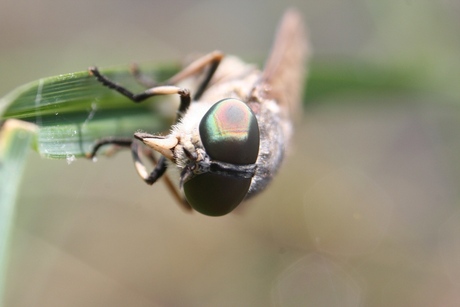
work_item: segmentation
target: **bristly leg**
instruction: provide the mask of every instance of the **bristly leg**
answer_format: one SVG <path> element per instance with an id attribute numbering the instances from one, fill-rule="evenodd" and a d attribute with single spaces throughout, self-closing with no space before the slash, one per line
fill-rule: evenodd
<path id="1" fill-rule="evenodd" d="M 159 83 L 158 83 L 148 75 L 144 74 L 136 63 L 132 63 L 134 64 L 131 64 L 130 71 L 131 73 L 138 83 L 146 88 L 151 88 L 160 85 Z"/>
<path id="2" fill-rule="evenodd" d="M 165 82 L 165 84 L 176 84 L 181 81 L 189 77 L 202 73 L 203 69 L 209 67 L 204 78 L 201 83 L 198 87 L 193 97 L 193 101 L 199 100 L 208 85 L 219 65 L 224 56 L 223 52 L 217 51 L 213 51 L 195 60 L 182 70 Z"/>
<path id="3" fill-rule="evenodd" d="M 113 137 L 106 137 L 108 138 L 103 138 L 98 140 L 95 144 L 91 152 L 92 153 L 86 154 L 87 158 L 92 159 L 94 158 L 101 147 L 107 145 L 116 145 L 122 147 L 127 147 L 127 148 L 131 147 L 133 140 L 133 138 Z"/>
<path id="4" fill-rule="evenodd" d="M 151 185 L 155 183 L 165 172 L 167 168 L 166 159 L 162 156 L 158 161 L 152 154 L 150 149 L 145 151 L 145 155 L 149 158 L 153 165 L 155 165 L 154 169 L 149 173 L 140 158 L 139 151 L 140 150 L 137 142 L 133 141 L 131 148 L 132 155 L 135 165 L 136 170 L 140 176 L 147 184 Z"/>
<path id="5" fill-rule="evenodd" d="M 164 156 L 161 156 L 159 160 L 156 159 L 152 151 L 150 149 L 143 153 L 150 161 L 155 166 L 154 170 L 150 173 L 144 181 L 148 184 L 152 184 L 156 182 L 159 177 L 163 175 L 167 168 L 166 159 Z M 168 189 L 173 196 L 180 205 L 187 211 L 191 211 L 191 207 L 186 200 L 182 195 L 177 187 L 171 180 L 167 174 L 164 174 L 163 179 Z M 132 149 L 133 158 L 135 162 L 136 169 L 142 178 L 142 176 L 140 172 L 144 172 L 144 174 L 148 174 L 144 165 L 140 162 L 139 153 L 139 147 L 138 149 L 135 144 Z M 132 143 L 136 144 L 136 142 Z"/>
<path id="6" fill-rule="evenodd" d="M 100 73 L 97 67 L 90 67 L 89 72 L 100 82 L 105 86 L 118 92 L 136 103 L 141 102 L 153 96 L 162 95 L 178 94 L 180 97 L 180 104 L 175 121 L 175 124 L 180 120 L 187 110 L 191 102 L 191 98 L 189 90 L 174 85 L 180 81 L 202 72 L 208 65 L 209 67 L 203 80 L 197 89 L 194 99 L 199 99 L 208 85 L 219 65 L 224 55 L 218 51 L 214 51 L 196 60 L 161 85 L 157 85 L 150 79 L 145 77 L 136 66 L 131 67 L 133 75 L 140 83 L 151 87 L 141 93 L 135 94 L 124 87 L 116 83 Z M 145 155 L 155 165 L 153 170 L 149 173 L 140 158 L 139 153 L 139 146 L 133 138 L 110 137 L 98 140 L 95 145 L 91 153 L 87 155 L 90 158 L 94 158 L 98 150 L 105 145 L 117 145 L 123 147 L 130 147 L 131 149 L 136 170 L 141 177 L 146 183 L 151 185 L 164 175 L 167 167 L 166 158 L 163 156 L 157 161 L 150 149 Z M 187 202 L 181 195 L 177 188 L 165 174 L 165 181 L 169 189 L 178 202 L 187 210 L 192 210 Z"/>
<path id="7" fill-rule="evenodd" d="M 187 89 L 183 89 L 173 85 L 154 86 L 139 94 L 135 94 L 124 87 L 116 83 L 100 73 L 97 67 L 89 67 L 90 74 L 94 75 L 99 82 L 108 87 L 117 91 L 134 102 L 139 103 L 150 97 L 158 95 L 178 94 L 180 97 L 180 104 L 175 122 L 176 124 L 187 110 L 191 102 L 190 93 Z M 200 73 L 206 66 L 210 66 L 203 81 L 198 88 L 194 98 L 199 99 L 209 83 L 224 56 L 222 52 L 218 51 L 214 51 L 196 60 L 165 82 L 163 84 L 175 84 L 191 76 Z M 133 141 L 132 139 L 124 138 L 116 138 L 110 137 L 99 140 L 95 145 L 91 153 L 88 157 L 93 158 L 101 147 L 108 144 L 118 145 L 124 147 L 130 147 Z M 144 78 L 137 66 L 132 66 L 133 75 L 142 83 L 149 83 L 153 81 Z"/>
<path id="8" fill-rule="evenodd" d="M 112 81 L 100 73 L 97 67 L 90 67 L 89 70 L 92 75 L 96 77 L 96 79 L 104 85 L 118 92 L 131 100 L 136 103 L 142 102 L 148 98 L 155 96 L 162 95 L 178 94 L 180 97 L 180 109 L 186 110 L 190 104 L 191 101 L 189 89 L 184 89 L 173 85 L 161 86 L 153 87 L 142 92 L 138 94 L 133 93 L 124 87 Z"/>

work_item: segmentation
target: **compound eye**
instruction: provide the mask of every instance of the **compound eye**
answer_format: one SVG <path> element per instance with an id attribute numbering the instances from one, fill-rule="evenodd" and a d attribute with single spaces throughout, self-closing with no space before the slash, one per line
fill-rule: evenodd
<path id="1" fill-rule="evenodd" d="M 257 120 L 251 109 L 242 101 L 236 99 L 228 98 L 220 101 L 213 105 L 203 117 L 199 126 L 199 131 L 202 143 L 208 155 L 214 160 L 236 164 L 252 164 L 256 162 L 258 156 L 260 135 Z"/>
<path id="2" fill-rule="evenodd" d="M 221 216 L 227 214 L 232 211 L 242 202 L 246 195 L 251 183 L 251 178 L 237 178 L 210 173 L 203 173 L 195 177 L 184 183 L 184 192 L 187 200 L 194 210 L 209 216 Z"/>

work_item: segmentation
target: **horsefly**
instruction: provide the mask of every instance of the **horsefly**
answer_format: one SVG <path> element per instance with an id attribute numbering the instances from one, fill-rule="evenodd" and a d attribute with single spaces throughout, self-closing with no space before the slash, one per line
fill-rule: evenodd
<path id="1" fill-rule="evenodd" d="M 277 172 L 283 159 L 288 142 L 292 133 L 292 118 L 301 114 L 301 97 L 304 81 L 306 60 L 308 55 L 308 46 L 302 18 L 298 12 L 291 9 L 285 13 L 279 26 L 271 52 L 262 71 L 232 56 L 225 56 L 219 51 L 212 52 L 194 61 L 164 83 L 148 85 L 148 89 L 138 94 L 133 93 L 102 75 L 96 67 L 90 67 L 89 71 L 99 82 L 138 103 L 152 96 L 174 94 L 180 96 L 180 104 L 175 122 L 166 136 L 139 132 L 135 133 L 133 138 L 106 138 L 98 140 L 88 157 L 93 158 L 102 146 L 111 144 L 131 148 L 136 170 L 146 183 L 152 184 L 165 175 L 169 187 L 176 199 L 188 210 L 193 209 L 208 216 L 222 216 L 232 211 L 243 201 L 264 190 Z M 141 160 L 139 143 L 136 139 L 144 143 L 148 152 L 147 156 L 155 166 L 150 173 Z M 179 186 L 173 184 L 164 173 L 168 167 L 177 167 L 181 173 Z M 194 93 L 183 87 L 184 82 L 199 78 L 201 82 Z M 132 74 L 144 84 L 149 83 L 138 69 Z M 161 156 L 157 161 L 152 151 L 158 152 Z"/>

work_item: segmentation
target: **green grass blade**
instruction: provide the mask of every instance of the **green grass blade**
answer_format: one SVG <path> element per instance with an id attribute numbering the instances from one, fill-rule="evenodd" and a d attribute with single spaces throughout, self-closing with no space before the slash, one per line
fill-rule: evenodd
<path id="1" fill-rule="evenodd" d="M 59 158 L 80 157 L 89 151 L 96 140 L 108 136 L 132 136 L 136 130 L 142 130 L 150 132 L 159 132 L 168 128 L 171 120 L 159 112 L 156 106 L 159 100 L 164 101 L 168 99 L 164 97 L 160 99 L 155 98 L 151 99 L 152 103 L 135 104 L 116 92 L 103 86 L 85 71 L 41 79 L 18 88 L 0 100 L 0 114 L 3 110 L 3 119 L 14 118 L 36 124 L 39 128 L 35 144 L 37 150 L 42 156 L 50 158 Z M 138 93 L 144 89 L 134 80 L 127 67 L 102 71 L 106 76 Z M 158 80 L 164 80 L 175 72 L 175 69 L 149 69 L 145 71 Z"/>
<path id="2" fill-rule="evenodd" d="M 176 97 L 160 97 L 151 99 L 151 103 L 135 104 L 118 93 L 103 86 L 85 71 L 39 79 L 18 88 L 0 100 L 0 113 L 4 112 L 2 119 L 15 118 L 36 124 L 39 128 L 35 143 L 36 149 L 42 156 L 50 158 L 64 158 L 71 159 L 80 157 L 89 152 L 97 139 L 110 136 L 118 136 L 123 137 L 132 136 L 137 129 L 153 133 L 167 130 L 174 116 L 174 111 L 165 116 L 155 107 Z M 320 102 L 331 96 L 351 95 L 378 95 L 404 91 L 413 91 L 422 89 L 423 80 L 418 73 L 414 71 L 383 68 L 367 63 L 344 59 L 328 60 L 321 59 L 311 62 L 305 100 L 306 104 Z M 139 92 L 143 90 L 126 67 L 101 70 L 109 78 L 135 92 Z M 159 81 L 165 80 L 179 69 L 176 67 L 168 66 L 160 67 L 142 68 L 144 72 Z"/>
<path id="3" fill-rule="evenodd" d="M 2 127 L 0 134 L 0 307 L 4 301 L 5 289 L 5 284 L 7 273 L 7 264 L 8 264 L 11 230 L 13 225 L 15 209 L 15 201 L 18 193 L 19 183 L 31 142 L 36 132 L 36 126 L 32 124 L 16 120 L 8 120 Z"/>

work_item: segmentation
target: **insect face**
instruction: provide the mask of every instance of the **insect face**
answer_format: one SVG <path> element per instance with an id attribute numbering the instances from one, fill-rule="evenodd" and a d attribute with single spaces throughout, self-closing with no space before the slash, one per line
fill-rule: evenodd
<path id="1" fill-rule="evenodd" d="M 277 172 L 281 164 L 292 129 L 291 117 L 300 114 L 300 101 L 304 72 L 304 65 L 308 50 L 301 16 L 294 10 L 287 10 L 276 35 L 274 46 L 262 72 L 234 57 L 224 57 L 223 53 L 215 51 L 201 57 L 161 84 L 152 84 L 143 92 L 136 94 L 107 78 L 94 67 L 89 68 L 90 74 L 105 86 L 118 92 L 136 103 L 157 95 L 178 95 L 180 99 L 178 114 L 169 135 L 165 136 L 136 132 L 133 137 L 143 142 L 149 149 L 145 155 L 155 166 L 150 173 L 141 161 L 139 146 L 133 139 L 119 138 L 106 138 L 98 140 L 88 157 L 93 158 L 100 147 L 109 144 L 131 148 L 137 172 L 147 184 L 153 184 L 164 175 L 168 166 L 176 166 L 180 172 L 180 185 L 184 193 L 165 176 L 166 182 L 173 195 L 185 209 L 193 209 L 206 215 L 219 216 L 229 213 L 244 200 L 264 190 Z M 194 80 L 199 83 L 193 93 L 179 86 Z M 144 85 L 146 78 L 135 71 L 135 75 Z M 159 152 L 162 156 L 157 160 L 151 151 Z"/>
<path id="2" fill-rule="evenodd" d="M 199 133 L 203 147 L 208 157 L 199 162 L 192 160 L 182 173 L 184 192 L 187 200 L 193 209 L 207 215 L 216 216 L 227 214 L 240 204 L 248 192 L 254 172 L 259 150 L 259 129 L 255 115 L 245 103 L 236 99 L 225 99 L 214 104 L 202 118 L 199 125 Z"/>

